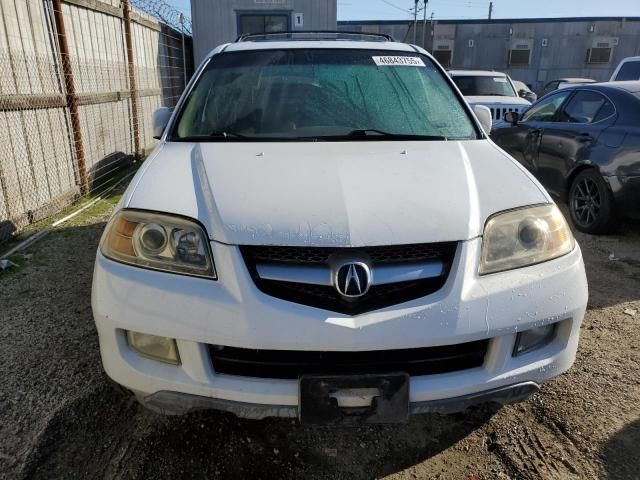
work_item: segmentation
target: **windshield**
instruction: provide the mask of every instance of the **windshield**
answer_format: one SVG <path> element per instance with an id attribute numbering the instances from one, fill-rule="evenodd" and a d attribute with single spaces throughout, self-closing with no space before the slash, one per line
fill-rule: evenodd
<path id="1" fill-rule="evenodd" d="M 367 50 L 304 49 L 231 52 L 215 56 L 206 67 L 178 115 L 170 140 L 197 141 L 297 140 L 386 139 L 478 139 L 474 125 L 444 76 L 427 57 L 414 53 Z"/>
<path id="2" fill-rule="evenodd" d="M 517 95 L 507 78 L 503 76 L 452 76 L 454 81 L 464 96 L 497 96 L 516 97 Z"/>

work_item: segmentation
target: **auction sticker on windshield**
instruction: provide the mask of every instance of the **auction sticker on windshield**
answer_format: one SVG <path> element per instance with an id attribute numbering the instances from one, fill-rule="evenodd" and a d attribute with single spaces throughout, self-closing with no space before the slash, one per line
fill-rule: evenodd
<path id="1" fill-rule="evenodd" d="M 398 56 L 375 56 L 372 57 L 374 61 L 377 66 L 413 66 L 426 67 L 422 59 L 418 57 Z"/>

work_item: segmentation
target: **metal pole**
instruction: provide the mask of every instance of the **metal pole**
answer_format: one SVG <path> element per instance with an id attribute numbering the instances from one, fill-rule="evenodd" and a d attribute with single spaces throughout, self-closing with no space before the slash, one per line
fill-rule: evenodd
<path id="1" fill-rule="evenodd" d="M 122 0 L 126 47 L 128 66 L 129 85 L 131 97 L 131 102 L 132 122 L 134 141 L 134 153 L 136 160 L 140 158 L 140 150 L 139 127 L 138 116 L 137 95 L 133 48 L 132 43 L 130 9 L 129 0 Z"/>
<path id="2" fill-rule="evenodd" d="M 418 4 L 419 0 L 415 0 L 414 11 L 414 19 L 413 38 L 413 42 L 414 46 L 416 43 L 416 39 L 417 33 L 416 28 L 417 30 L 417 14 Z"/>
<path id="3" fill-rule="evenodd" d="M 185 39 L 184 32 L 184 16 L 181 12 L 179 15 L 179 19 L 181 26 L 182 49 L 183 71 L 184 84 L 184 88 L 186 88 L 187 82 L 186 59 Z"/>
<path id="4" fill-rule="evenodd" d="M 76 91 L 72 66 L 71 65 L 70 52 L 67 40 L 64 20 L 62 10 L 61 0 L 53 0 L 53 10 L 57 36 L 62 62 L 63 72 L 65 84 L 67 106 L 69 110 L 74 147 L 79 177 L 81 194 L 86 194 L 89 190 L 89 182 L 84 151 L 80 120 L 78 108 L 78 99 Z"/>
<path id="5" fill-rule="evenodd" d="M 422 46 L 426 51 L 426 34 L 427 14 L 427 10 L 428 0 L 424 0 L 424 10 L 423 21 L 422 42 Z"/>
<path id="6" fill-rule="evenodd" d="M 489 7 L 488 20 L 490 20 L 492 19 L 493 3 L 494 2 L 489 2 Z"/>

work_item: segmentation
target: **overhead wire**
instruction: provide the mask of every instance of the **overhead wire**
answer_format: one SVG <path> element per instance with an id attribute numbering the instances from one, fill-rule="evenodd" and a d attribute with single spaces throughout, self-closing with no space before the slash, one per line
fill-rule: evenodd
<path id="1" fill-rule="evenodd" d="M 406 9 L 399 6 L 387 0 L 379 0 L 382 2 L 392 7 L 402 11 L 410 13 L 410 9 Z"/>

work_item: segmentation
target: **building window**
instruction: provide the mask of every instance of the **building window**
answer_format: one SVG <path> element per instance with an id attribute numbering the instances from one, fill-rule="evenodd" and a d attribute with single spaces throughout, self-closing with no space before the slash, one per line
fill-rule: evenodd
<path id="1" fill-rule="evenodd" d="M 445 69 L 449 67 L 451 63 L 452 51 L 450 50 L 436 50 L 432 52 L 434 57 Z"/>
<path id="2" fill-rule="evenodd" d="M 590 64 L 604 64 L 610 62 L 612 52 L 612 48 L 608 47 L 595 47 L 587 50 L 587 57 L 586 61 Z"/>
<path id="3" fill-rule="evenodd" d="M 246 34 L 281 32 L 288 30 L 289 20 L 288 15 L 260 14 L 241 14 L 239 24 L 240 30 L 239 35 Z"/>
<path id="4" fill-rule="evenodd" d="M 530 62 L 530 54 L 531 50 L 527 49 L 515 49 L 511 50 L 510 49 L 509 64 L 516 66 L 520 65 L 527 66 Z"/>

